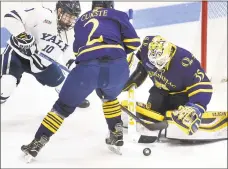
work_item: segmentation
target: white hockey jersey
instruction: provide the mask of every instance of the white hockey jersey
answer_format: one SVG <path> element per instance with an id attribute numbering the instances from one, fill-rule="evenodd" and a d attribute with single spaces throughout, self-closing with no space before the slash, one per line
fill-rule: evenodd
<path id="1" fill-rule="evenodd" d="M 73 36 L 73 30 L 59 34 L 57 30 L 57 16 L 56 12 L 44 7 L 39 7 L 37 8 L 33 8 L 25 10 L 15 10 L 11 11 L 5 15 L 4 20 L 4 25 L 9 31 L 12 35 L 16 36 L 23 32 L 29 33 L 35 37 L 37 46 L 39 51 L 43 53 L 52 59 L 59 62 L 61 59 L 64 65 L 69 59 L 74 58 L 72 46 L 72 42 L 68 42 L 68 35 Z M 46 67 L 53 63 L 41 57 L 38 59 L 33 57 L 29 57 L 23 54 L 19 51 L 17 49 L 13 48 L 17 54 L 26 59 L 30 60 L 30 66 L 32 72 L 36 73 L 44 71 L 38 67 Z M 12 48 L 12 45 L 10 45 L 10 41 L 8 43 Z M 40 66 L 35 66 L 38 64 Z M 36 62 L 36 64 L 33 63 Z"/>

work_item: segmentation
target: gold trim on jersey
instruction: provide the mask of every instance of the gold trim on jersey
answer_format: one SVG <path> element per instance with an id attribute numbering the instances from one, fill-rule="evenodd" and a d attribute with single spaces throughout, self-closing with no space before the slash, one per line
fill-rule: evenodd
<path id="1" fill-rule="evenodd" d="M 140 42 L 140 38 L 134 38 L 132 39 L 124 39 L 123 42 Z"/>
<path id="2" fill-rule="evenodd" d="M 79 56 L 82 54 L 96 50 L 106 48 L 115 48 L 124 50 L 124 48 L 120 45 L 98 45 L 100 46 L 96 46 L 88 48 L 87 48 L 83 50 L 78 53 L 75 52 L 74 54 L 78 57 Z"/>
<path id="3" fill-rule="evenodd" d="M 138 47 L 127 45 L 126 44 L 127 47 L 133 50 L 136 50 Z"/>
<path id="4" fill-rule="evenodd" d="M 200 83 L 196 83 L 188 87 L 186 87 L 186 89 L 182 91 L 176 92 L 170 92 L 169 94 L 173 95 L 176 94 L 187 92 L 188 90 L 196 86 L 201 85 L 211 85 L 211 82 L 198 82 Z M 212 89 L 211 88 L 211 90 L 212 90 Z"/>
<path id="5" fill-rule="evenodd" d="M 188 98 L 189 97 L 193 96 L 199 93 L 203 93 L 201 92 L 206 93 L 211 93 L 214 91 L 211 89 L 197 89 L 199 90 L 195 90 L 195 91 L 188 94 Z"/>

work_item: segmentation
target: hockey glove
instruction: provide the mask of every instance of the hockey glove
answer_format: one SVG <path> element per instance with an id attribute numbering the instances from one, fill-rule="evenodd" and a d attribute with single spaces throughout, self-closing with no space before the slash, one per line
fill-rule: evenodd
<path id="1" fill-rule="evenodd" d="M 20 34 L 16 36 L 12 36 L 10 37 L 10 41 L 11 45 L 17 49 L 22 53 L 28 56 L 30 56 L 36 52 L 36 50 L 37 50 L 34 36 L 28 34 L 24 32 L 20 33 Z"/>
<path id="2" fill-rule="evenodd" d="M 172 116 L 172 119 L 180 129 L 184 131 L 186 134 L 191 135 L 195 133 L 199 128 L 199 126 L 201 122 L 202 113 L 196 105 L 192 103 L 189 103 L 184 106 L 179 106 L 178 110 L 174 110 L 171 116 Z"/>

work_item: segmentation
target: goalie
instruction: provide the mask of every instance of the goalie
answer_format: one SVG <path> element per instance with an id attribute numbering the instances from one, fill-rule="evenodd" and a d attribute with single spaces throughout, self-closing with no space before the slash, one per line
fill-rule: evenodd
<path id="1" fill-rule="evenodd" d="M 152 122 L 162 121 L 166 118 L 170 124 L 167 131 L 171 128 L 170 126 L 175 125 L 177 130 L 172 132 L 178 131 L 181 136 L 170 136 L 176 139 L 188 139 L 192 136 L 198 135 L 193 139 L 201 139 L 197 132 L 200 127 L 205 130 L 214 131 L 217 129 L 226 128 L 227 118 L 227 113 L 220 115 L 219 120 L 210 120 L 208 119 L 217 115 L 210 113 L 205 113 L 213 92 L 211 82 L 200 65 L 199 61 L 188 51 L 169 42 L 160 36 L 146 36 L 136 56 L 139 60 L 137 67 L 130 77 L 123 90 L 124 91 L 128 91 L 134 84 L 137 89 L 148 76 L 148 74 L 154 85 L 150 88 L 149 93 L 150 93 L 147 104 L 137 102 L 136 110 L 137 114 L 141 119 Z M 207 124 L 202 124 L 202 116 L 206 118 Z M 127 107 L 127 102 L 123 100 L 122 105 Z M 208 120 L 214 124 L 210 126 Z M 180 130 L 184 131 L 185 134 Z"/>

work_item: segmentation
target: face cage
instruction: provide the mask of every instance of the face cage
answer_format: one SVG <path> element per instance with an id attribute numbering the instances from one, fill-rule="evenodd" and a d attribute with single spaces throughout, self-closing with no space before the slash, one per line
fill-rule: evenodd
<path id="1" fill-rule="evenodd" d="M 165 67 L 165 66 L 170 60 L 170 56 L 158 56 L 160 57 L 156 58 L 157 53 L 156 52 L 153 56 L 152 51 L 149 50 L 148 53 L 148 58 L 151 63 L 158 69 L 160 70 Z"/>
<path id="2" fill-rule="evenodd" d="M 69 25 L 66 24 L 61 21 L 62 18 L 66 12 L 62 12 L 60 16 L 59 18 L 58 16 L 58 31 L 67 31 L 73 28 L 74 28 L 75 23 L 78 17 L 79 16 L 73 15 L 76 16 L 76 18 L 74 22 L 73 22 Z"/>

